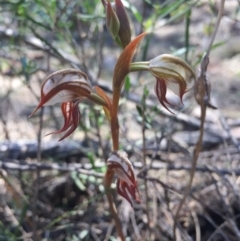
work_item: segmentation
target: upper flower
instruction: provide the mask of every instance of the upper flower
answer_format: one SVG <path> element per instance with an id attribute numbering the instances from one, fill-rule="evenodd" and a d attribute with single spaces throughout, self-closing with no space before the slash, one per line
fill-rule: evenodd
<path id="1" fill-rule="evenodd" d="M 189 65 L 186 62 L 179 58 L 172 55 L 167 54 L 163 54 L 149 61 L 149 71 L 158 79 L 164 79 L 167 85 L 174 93 L 178 95 L 182 98 L 183 94 L 193 86 L 195 75 L 193 71 Z"/>
<path id="2" fill-rule="evenodd" d="M 130 66 L 131 71 L 148 70 L 152 75 L 156 77 L 156 81 L 155 90 L 157 96 L 161 104 L 167 109 L 171 112 L 166 105 L 166 103 L 171 105 L 171 103 L 166 99 L 167 87 L 172 90 L 175 94 L 179 96 L 181 101 L 184 94 L 194 85 L 195 75 L 191 68 L 186 62 L 179 58 L 175 56 L 167 54 L 163 54 L 153 59 L 148 62 L 140 62 L 132 63 Z"/>
<path id="3" fill-rule="evenodd" d="M 132 205 L 132 201 L 131 200 L 132 198 L 138 202 L 140 202 L 139 195 L 135 173 L 134 172 L 133 167 L 130 161 L 126 152 L 118 150 L 119 151 L 114 151 L 110 157 L 107 161 L 107 164 L 108 168 L 114 170 L 117 177 L 118 178 L 117 183 L 117 190 L 119 194 L 127 200 L 128 200 L 131 205 Z"/>

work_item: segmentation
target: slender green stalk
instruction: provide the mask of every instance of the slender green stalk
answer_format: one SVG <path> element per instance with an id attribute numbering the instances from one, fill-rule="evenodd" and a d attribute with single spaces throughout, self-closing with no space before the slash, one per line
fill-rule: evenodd
<path id="1" fill-rule="evenodd" d="M 90 93 L 92 94 L 87 98 L 93 101 L 95 103 L 103 106 L 107 106 L 107 104 L 105 100 L 98 95 L 94 93 Z"/>
<path id="2" fill-rule="evenodd" d="M 132 72 L 137 71 L 148 71 L 149 69 L 149 62 L 145 61 L 146 62 L 137 62 L 131 63 L 130 67 L 130 71 Z"/>

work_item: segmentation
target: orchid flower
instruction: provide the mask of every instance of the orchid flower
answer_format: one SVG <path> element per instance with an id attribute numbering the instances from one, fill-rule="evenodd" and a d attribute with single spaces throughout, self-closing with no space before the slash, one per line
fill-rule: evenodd
<path id="1" fill-rule="evenodd" d="M 86 74 L 80 70 L 72 69 L 66 69 L 55 72 L 47 77 L 44 81 L 41 88 L 41 98 L 39 104 L 32 114 L 33 115 L 37 110 L 43 106 L 57 103 L 61 103 L 61 108 L 64 119 L 64 126 L 60 129 L 49 134 L 65 133 L 60 140 L 64 139 L 72 133 L 79 125 L 81 115 L 78 106 L 79 102 L 87 99 L 102 106 L 107 117 L 110 123 L 112 139 L 113 151 L 107 162 L 107 170 L 104 177 L 104 185 L 109 203 L 110 210 L 115 220 L 119 235 L 124 241 L 124 236 L 122 232 L 120 222 L 112 198 L 111 193 L 109 192 L 114 175 L 117 175 L 117 192 L 133 206 L 132 199 L 140 203 L 140 196 L 137 185 L 137 182 L 133 167 L 126 152 L 119 150 L 119 129 L 118 112 L 119 102 L 126 75 L 133 71 L 149 71 L 156 79 L 155 92 L 160 102 L 165 108 L 171 112 L 168 108 L 166 104 L 171 104 L 166 97 L 167 88 L 171 89 L 180 97 L 181 101 L 185 92 L 189 90 L 194 83 L 195 75 L 190 66 L 181 59 L 174 56 L 165 54 L 157 57 L 147 62 L 136 62 L 132 63 L 133 56 L 140 42 L 147 33 L 142 33 L 131 41 L 131 31 L 129 21 L 123 4 L 121 0 L 114 0 L 114 5 L 108 0 L 101 0 L 106 10 L 106 22 L 108 30 L 117 44 L 123 48 L 123 50 L 115 66 L 112 83 L 113 96 L 112 100 L 108 97 L 104 91 L 98 86 L 92 87 Z"/>
<path id="2" fill-rule="evenodd" d="M 108 169 L 113 169 L 118 179 L 117 180 L 117 190 L 118 194 L 125 198 L 131 205 L 132 207 L 132 198 L 138 202 L 140 202 L 139 195 L 139 190 L 138 192 L 136 177 L 131 163 L 126 152 L 118 150 L 113 152 L 112 153 L 110 157 L 107 161 L 107 165 Z"/>
<path id="3" fill-rule="evenodd" d="M 148 71 L 156 78 L 155 91 L 160 103 L 169 111 L 170 111 L 166 104 L 173 105 L 166 99 L 167 88 L 171 89 L 176 95 L 178 95 L 182 103 L 183 95 L 194 85 L 196 77 L 192 69 L 186 62 L 179 58 L 175 56 L 167 54 L 160 55 L 151 60 L 147 62 L 131 62 L 135 51 L 138 45 L 146 33 L 142 33 L 142 34 L 138 36 L 127 45 L 119 57 L 114 69 L 113 86 L 113 90 L 115 98 L 113 98 L 113 116 L 116 116 L 116 111 L 118 106 L 120 95 L 121 90 L 124 83 L 125 78 L 130 72 L 137 71 Z"/>
<path id="4" fill-rule="evenodd" d="M 182 103 L 183 95 L 194 85 L 195 75 L 191 68 L 186 62 L 179 58 L 172 55 L 167 54 L 163 54 L 153 59 L 148 62 L 141 62 L 131 63 L 130 66 L 131 71 L 148 70 L 156 79 L 155 92 L 160 102 L 165 108 L 171 112 L 165 104 L 173 105 L 167 100 L 166 95 L 167 91 L 167 87 L 173 91 L 177 95 L 178 95 Z"/>
<path id="5" fill-rule="evenodd" d="M 63 137 L 59 141 L 67 137 L 78 127 L 80 120 L 80 112 L 78 106 L 79 102 L 86 98 L 87 98 L 101 105 L 106 106 L 106 111 L 109 107 L 109 104 L 105 100 L 107 97 L 102 98 L 100 94 L 99 95 L 94 93 L 94 88 L 92 88 L 87 76 L 84 72 L 74 69 L 66 69 L 54 72 L 45 79 L 42 85 L 41 90 L 41 98 L 39 104 L 36 108 L 31 115 L 32 116 L 37 110 L 43 106 L 56 104 L 57 103 L 62 103 L 61 106 L 62 113 L 64 117 L 64 123 L 63 127 L 59 130 L 48 134 L 55 134 L 64 133 Z M 98 87 L 97 91 L 103 95 L 104 92 Z M 109 99 L 109 103 L 111 103 Z"/>

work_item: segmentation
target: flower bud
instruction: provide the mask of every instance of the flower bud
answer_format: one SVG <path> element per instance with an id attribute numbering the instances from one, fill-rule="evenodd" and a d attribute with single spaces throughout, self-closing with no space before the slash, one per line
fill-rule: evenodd
<path id="1" fill-rule="evenodd" d="M 108 1 L 106 4 L 106 24 L 109 32 L 112 36 L 115 39 L 118 35 L 119 30 L 120 26 L 120 24 L 116 13 L 113 9 L 111 3 Z"/>
<path id="2" fill-rule="evenodd" d="M 115 0 L 115 4 L 116 12 L 120 25 L 120 26 L 119 30 L 118 35 L 121 41 L 121 43 L 124 49 L 130 42 L 131 40 L 131 31 L 129 22 L 127 14 L 123 5 L 121 1 L 122 0 Z"/>

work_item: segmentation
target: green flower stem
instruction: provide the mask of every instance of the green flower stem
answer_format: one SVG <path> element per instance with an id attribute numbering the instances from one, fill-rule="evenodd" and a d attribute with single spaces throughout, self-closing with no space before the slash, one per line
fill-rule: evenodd
<path id="1" fill-rule="evenodd" d="M 131 72 L 138 71 L 148 71 L 149 69 L 149 62 L 133 62 L 135 63 L 131 63 L 130 66 L 130 70 Z"/>
<path id="2" fill-rule="evenodd" d="M 106 102 L 103 98 L 98 95 L 94 93 L 90 93 L 92 94 L 87 98 L 93 101 L 95 103 L 100 105 L 105 106 L 107 107 L 107 103 Z"/>

